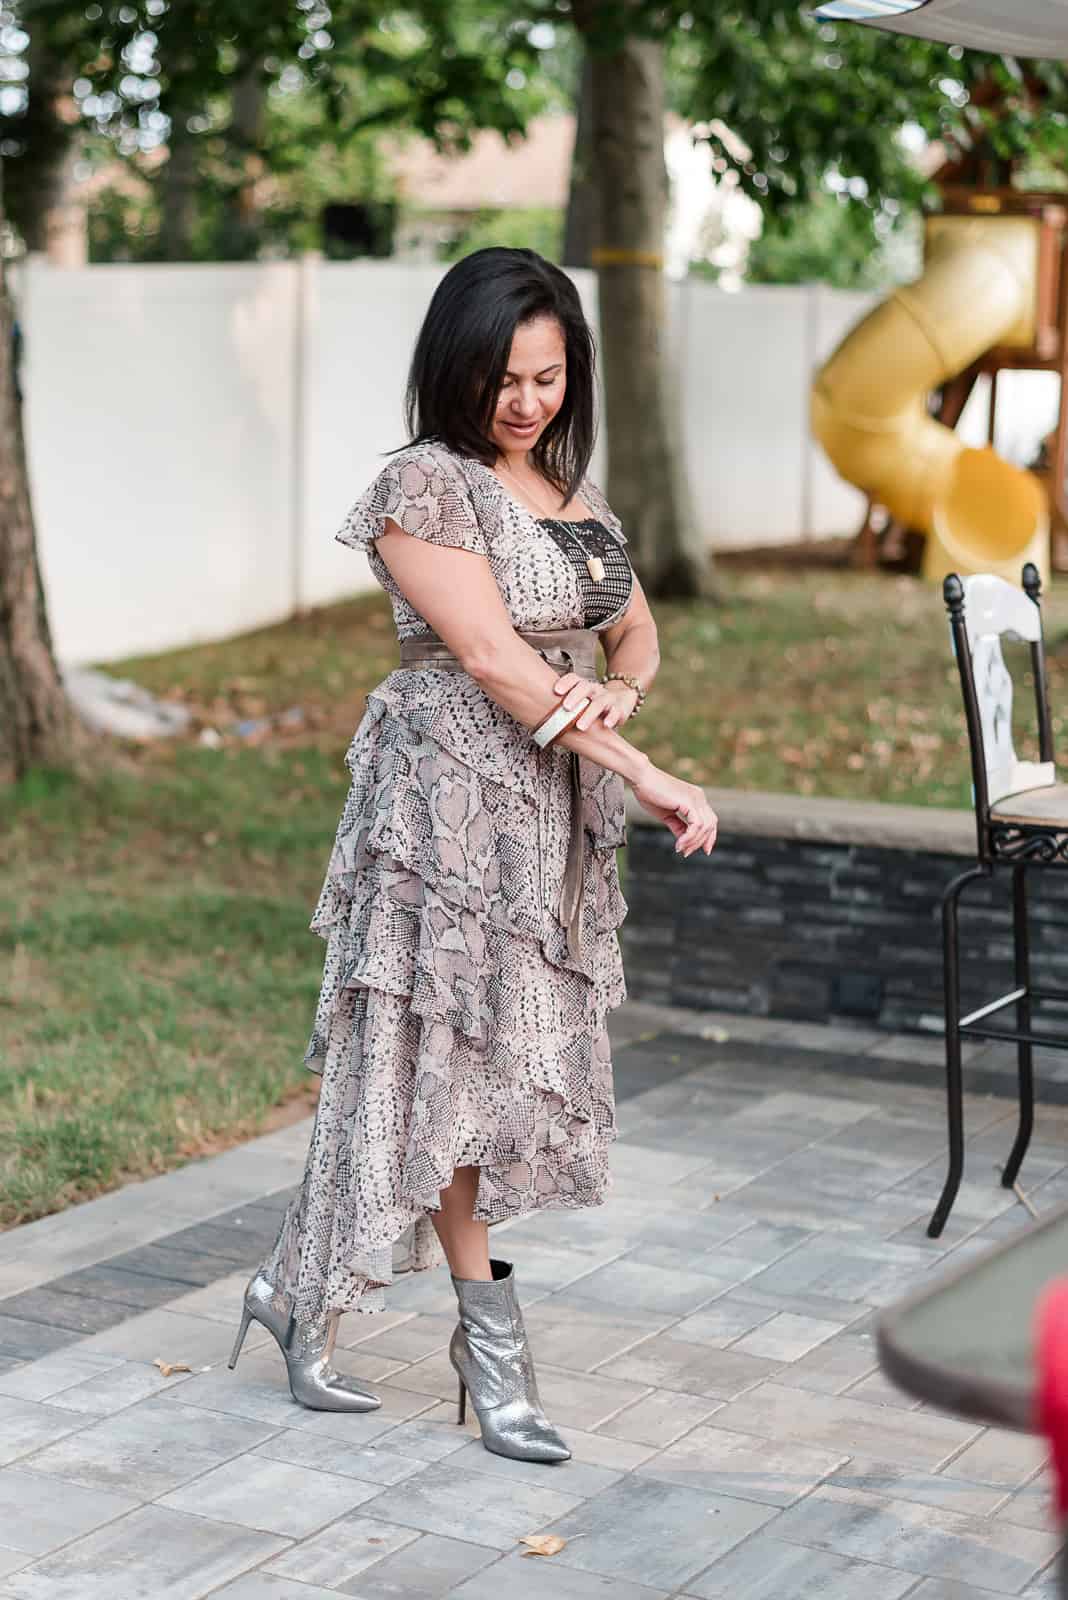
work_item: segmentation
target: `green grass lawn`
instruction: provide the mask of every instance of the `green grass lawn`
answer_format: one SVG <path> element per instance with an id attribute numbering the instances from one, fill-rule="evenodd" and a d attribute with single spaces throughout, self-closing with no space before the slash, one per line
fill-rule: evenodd
<path id="1" fill-rule="evenodd" d="M 321 971 L 323 944 L 308 929 L 348 779 L 342 757 L 363 712 L 364 696 L 396 662 L 389 603 L 377 593 L 224 643 L 116 664 L 112 670 L 193 707 L 197 723 L 223 732 L 220 748 L 204 748 L 196 737 L 125 750 L 111 774 L 93 780 L 41 774 L 0 798 L 0 1225 L 24 1221 L 243 1138 L 311 1105 L 317 1081 L 301 1063 Z M 697 782 L 790 792 L 948 805 L 968 804 L 969 780 L 943 608 L 937 590 L 909 577 L 727 572 L 722 606 L 657 605 L 663 664 L 644 711 L 627 732 L 655 761 Z M 1068 697 L 1068 654 L 1057 647 L 1068 626 L 1067 584 L 1046 607 L 1053 706 Z M 234 719 L 303 707 L 304 724 L 248 743 L 225 732 Z"/>

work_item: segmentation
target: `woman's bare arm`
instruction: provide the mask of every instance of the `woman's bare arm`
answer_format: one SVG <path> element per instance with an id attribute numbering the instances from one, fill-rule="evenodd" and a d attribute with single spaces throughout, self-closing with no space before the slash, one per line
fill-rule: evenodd
<path id="1" fill-rule="evenodd" d="M 660 663 L 657 628 L 642 587 L 634 574 L 632 598 L 624 615 L 617 623 L 601 631 L 600 637 L 604 647 L 608 670 L 628 673 L 638 677 L 644 691 L 648 690 L 657 673 Z"/>
<path id="2" fill-rule="evenodd" d="M 374 544 L 405 598 L 438 634 L 485 693 L 522 724 L 532 729 L 560 700 L 552 690 L 558 674 L 516 633 L 487 559 L 478 553 L 433 543 L 407 534 L 388 517 L 385 531 Z M 596 726 L 582 733 L 570 730 L 555 741 L 636 784 L 650 768 L 649 759 L 614 730 Z"/>

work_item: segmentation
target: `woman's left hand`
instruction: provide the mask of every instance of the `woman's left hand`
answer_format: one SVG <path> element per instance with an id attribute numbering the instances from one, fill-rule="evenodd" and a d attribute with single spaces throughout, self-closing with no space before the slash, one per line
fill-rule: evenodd
<path id="1" fill-rule="evenodd" d="M 591 702 L 573 726 L 575 731 L 586 731 L 598 718 L 607 729 L 619 727 L 633 714 L 637 701 L 637 693 L 620 680 L 612 680 L 604 684 L 583 679 L 575 672 L 566 672 L 556 679 L 554 688 L 564 706 L 572 710 L 585 697 Z"/>

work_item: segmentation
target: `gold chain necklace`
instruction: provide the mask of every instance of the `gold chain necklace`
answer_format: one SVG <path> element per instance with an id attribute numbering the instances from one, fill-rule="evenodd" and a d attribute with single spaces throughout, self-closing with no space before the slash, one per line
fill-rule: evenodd
<path id="1" fill-rule="evenodd" d="M 585 559 L 585 564 L 590 577 L 594 583 L 602 583 L 605 578 L 605 568 L 603 562 L 599 556 L 586 554 Z M 508 473 L 521 489 L 525 489 L 525 493 L 531 493 L 508 466 L 503 466 L 501 470 Z M 549 515 L 547 519 L 558 525 L 568 527 L 567 520 Z M 570 536 L 580 548 L 584 548 L 577 535 L 571 532 L 569 527 Z M 532 494 L 531 497 L 537 500 L 538 496 Z"/>

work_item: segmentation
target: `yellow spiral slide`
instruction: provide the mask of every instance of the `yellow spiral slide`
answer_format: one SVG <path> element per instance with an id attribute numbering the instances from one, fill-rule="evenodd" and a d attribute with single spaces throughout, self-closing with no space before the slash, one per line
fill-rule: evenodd
<path id="1" fill-rule="evenodd" d="M 1048 581 L 1049 517 L 1045 491 L 1034 475 L 1005 462 L 992 448 L 972 449 L 927 411 L 927 396 L 993 347 L 1027 349 L 1034 343 L 1039 230 L 1030 216 L 937 216 L 928 219 L 924 275 L 915 283 L 896 290 L 851 331 L 815 376 L 811 405 L 813 431 L 839 474 L 884 506 L 905 525 L 926 533 L 923 575 L 939 580 L 948 572 L 992 572 L 1018 583 L 1022 564 L 1031 559 Z"/>

